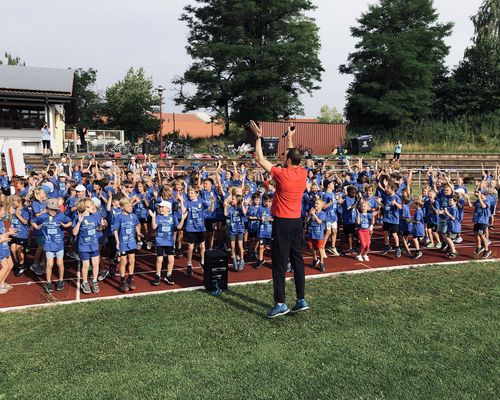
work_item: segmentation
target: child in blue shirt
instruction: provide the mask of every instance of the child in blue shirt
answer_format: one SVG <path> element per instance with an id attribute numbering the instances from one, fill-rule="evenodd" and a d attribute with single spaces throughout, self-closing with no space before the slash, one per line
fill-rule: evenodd
<path id="1" fill-rule="evenodd" d="M 399 211 L 402 207 L 401 198 L 395 193 L 399 186 L 394 183 L 389 183 L 385 191 L 385 197 L 382 202 L 384 212 L 383 219 L 384 247 L 381 255 L 385 255 L 391 251 L 390 240 L 392 236 L 396 249 L 395 253 L 396 257 L 401 257 L 401 251 L 398 234 L 399 230 L 400 216 Z"/>
<path id="2" fill-rule="evenodd" d="M 59 274 L 59 280 L 56 287 L 57 292 L 64 289 L 64 228 L 71 227 L 71 220 L 64 214 L 59 211 L 59 199 L 48 199 L 46 204 L 47 212 L 34 219 L 32 226 L 37 230 L 42 232 L 44 239 L 43 249 L 45 253 L 46 261 L 46 278 L 47 282 L 44 287 L 45 291 L 50 294 L 53 290 L 53 285 L 51 281 L 52 275 L 52 270 L 55 257 Z"/>
<path id="3" fill-rule="evenodd" d="M 357 212 L 357 216 L 356 220 L 358 228 L 357 230 L 360 246 L 359 252 L 357 256 L 356 255 L 356 260 L 361 261 L 369 261 L 368 253 L 370 249 L 371 241 L 371 235 L 373 223 L 374 215 L 371 211 L 370 205 L 367 201 L 363 200 L 359 203 Z"/>
<path id="4" fill-rule="evenodd" d="M 248 220 L 248 234 L 249 248 L 256 260 L 258 259 L 257 254 L 257 249 L 258 245 L 257 236 L 259 225 L 259 221 L 257 216 L 261 205 L 261 196 L 258 192 L 252 194 L 252 198 L 251 203 L 248 207 L 246 216 Z"/>
<path id="5" fill-rule="evenodd" d="M 417 259 L 423 256 L 420 250 L 420 242 L 425 236 L 424 216 L 423 207 L 424 201 L 421 197 L 413 200 L 413 203 L 415 208 L 412 221 L 411 222 L 412 229 L 411 232 L 413 238 L 413 242 L 415 247 L 415 252 L 411 259 Z"/>
<path id="6" fill-rule="evenodd" d="M 340 256 L 336 248 L 336 243 L 338 224 L 338 216 L 337 218 L 338 204 L 337 195 L 334 191 L 335 187 L 335 181 L 333 180 L 324 182 L 325 191 L 322 195 L 322 199 L 324 202 L 324 210 L 326 214 L 326 218 L 324 244 L 325 249 L 334 256 Z M 328 247 L 328 242 L 329 238 L 331 241 L 331 245 L 332 246 Z"/>
<path id="7" fill-rule="evenodd" d="M 29 211 L 24 207 L 24 203 L 21 197 L 16 195 L 12 197 L 12 205 L 11 216 L 12 214 L 11 227 L 16 230 L 14 236 L 13 234 L 10 244 L 11 251 L 14 264 L 14 272 L 15 276 L 19 276 L 23 274 L 25 270 L 24 261 L 24 249 L 28 247 L 28 241 L 30 230 L 29 222 L 30 218 Z"/>
<path id="8" fill-rule="evenodd" d="M 426 248 L 432 248 L 441 246 L 439 235 L 437 232 L 438 216 L 436 210 L 440 209 L 439 203 L 436 199 L 436 192 L 433 190 L 429 190 L 428 193 L 427 198 L 424 203 L 424 215 L 426 227 L 426 231 L 429 241 L 426 245 Z"/>
<path id="9" fill-rule="evenodd" d="M 456 258 L 458 254 L 455 247 L 454 240 L 460 235 L 461 229 L 461 225 L 459 217 L 459 211 L 457 207 L 457 204 L 460 198 L 458 194 L 454 194 L 453 196 L 448 199 L 448 205 L 442 212 L 446 219 L 447 223 L 447 235 L 446 240 L 449 249 L 448 254 L 448 258 Z"/>
<path id="10" fill-rule="evenodd" d="M 272 198 L 266 194 L 262 198 L 263 205 L 258 209 L 257 214 L 257 218 L 259 222 L 258 230 L 257 235 L 259 246 L 259 254 L 257 262 L 255 266 L 256 269 L 260 269 L 264 263 L 264 252 L 265 246 L 271 246 L 272 228 L 272 224 L 273 218 L 271 212 Z"/>
<path id="11" fill-rule="evenodd" d="M 98 235 L 102 230 L 106 229 L 107 223 L 100 213 L 93 211 L 95 210 L 93 200 L 86 198 L 78 201 L 77 206 L 78 214 L 74 216 L 73 225 L 73 234 L 76 238 L 76 247 L 78 250 L 80 260 L 82 264 L 82 281 L 81 286 L 82 292 L 86 294 L 95 293 L 99 293 L 100 289 L 98 283 L 99 268 L 100 258 L 99 243 L 96 239 Z M 92 263 L 92 270 L 93 278 L 91 287 L 88 282 L 88 274 L 91 261 Z"/>
<path id="12" fill-rule="evenodd" d="M 309 244 L 313 257 L 312 268 L 318 267 L 320 272 L 325 272 L 324 262 L 326 255 L 324 248 L 324 239 L 326 214 L 323 210 L 325 202 L 321 199 L 316 199 L 314 206 L 310 211 L 307 221 L 307 236 Z"/>
<path id="13" fill-rule="evenodd" d="M 135 254 L 137 250 L 137 238 L 141 238 L 140 224 L 138 218 L 133 212 L 132 202 L 127 198 L 123 198 L 120 202 L 122 213 L 117 215 L 113 225 L 113 231 L 117 250 L 120 255 L 120 290 L 123 292 L 136 289 L 136 286 L 133 277 L 135 266 Z M 125 278 L 126 268 L 128 264 L 129 274 L 127 280 Z"/>
<path id="14" fill-rule="evenodd" d="M 248 201 L 244 203 L 242 195 L 231 195 L 225 200 L 224 207 L 224 213 L 227 219 L 226 221 L 227 233 L 230 241 L 231 251 L 231 256 L 233 260 L 233 268 L 235 272 L 244 270 L 244 252 L 243 241 L 245 230 L 243 218 L 247 214 Z M 239 257 L 236 253 L 236 243 L 238 247 Z"/>
<path id="15" fill-rule="evenodd" d="M 170 202 L 164 200 L 157 205 L 158 209 L 158 214 L 150 210 L 149 213 L 152 219 L 152 229 L 156 231 L 155 242 L 157 259 L 156 257 L 156 273 L 152 284 L 157 287 L 161 281 L 161 274 L 164 256 L 167 255 L 167 273 L 164 280 L 169 285 L 173 285 L 174 283 L 172 275 L 174 264 L 174 243 L 175 245 L 174 235 L 175 229 L 181 229 L 181 228 L 187 215 L 185 208 L 181 210 L 182 214 L 182 218 L 180 222 L 172 212 L 172 206 Z"/>
<path id="16" fill-rule="evenodd" d="M 3 222 L 6 212 L 5 207 L 5 203 L 0 200 L 0 294 L 4 294 L 13 288 L 12 285 L 8 284 L 6 281 L 7 278 L 14 265 L 12 260 L 10 251 L 9 246 L 10 237 L 16 233 L 15 229 L 11 227 L 7 232 Z"/>
<path id="17" fill-rule="evenodd" d="M 487 238 L 490 213 L 490 203 L 488 198 L 489 192 L 485 189 L 480 189 L 475 192 L 478 198 L 473 204 L 474 208 L 473 218 L 474 226 L 474 235 L 476 242 L 476 249 L 474 253 L 475 258 L 478 258 L 483 251 L 484 251 L 482 258 L 485 259 L 491 257 L 491 250 L 489 249 L 488 236 Z"/>
<path id="18" fill-rule="evenodd" d="M 346 195 L 344 201 L 342 205 L 344 230 L 344 233 L 348 243 L 348 249 L 346 253 L 353 253 L 353 241 L 354 235 L 356 231 L 356 216 L 357 218 L 356 208 L 358 204 L 358 195 L 357 190 L 355 186 L 349 185 L 346 189 Z"/>
<path id="19" fill-rule="evenodd" d="M 400 227 L 399 231 L 400 235 L 400 242 L 402 242 L 407 255 L 409 255 L 410 251 L 408 242 L 408 238 L 411 233 L 412 229 L 411 214 L 410 209 L 412 201 L 408 195 L 404 195 L 402 199 L 402 208 L 400 211 Z"/>

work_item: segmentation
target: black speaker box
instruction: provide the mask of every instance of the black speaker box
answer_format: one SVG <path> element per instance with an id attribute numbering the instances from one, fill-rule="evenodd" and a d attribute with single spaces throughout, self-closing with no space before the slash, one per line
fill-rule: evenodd
<path id="1" fill-rule="evenodd" d="M 219 289 L 226 290 L 228 286 L 228 253 L 222 250 L 215 249 L 205 251 L 204 266 L 204 285 L 207 290 L 212 291 Z"/>

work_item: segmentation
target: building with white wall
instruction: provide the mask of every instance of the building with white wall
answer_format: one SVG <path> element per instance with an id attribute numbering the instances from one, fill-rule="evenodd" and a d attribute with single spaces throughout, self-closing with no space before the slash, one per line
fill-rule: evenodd
<path id="1" fill-rule="evenodd" d="M 0 65 L 0 145 L 7 140 L 19 143 L 24 153 L 42 153 L 40 129 L 46 121 L 52 133 L 52 140 L 51 145 L 55 154 L 63 152 L 64 144 L 65 125 L 68 121 L 68 117 L 74 115 L 74 101 L 73 97 L 74 71 L 70 69 L 45 68 L 21 66 Z"/>

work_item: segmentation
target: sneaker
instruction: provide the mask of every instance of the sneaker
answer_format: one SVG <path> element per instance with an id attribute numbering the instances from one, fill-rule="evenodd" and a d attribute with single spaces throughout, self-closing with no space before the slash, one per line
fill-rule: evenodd
<path id="1" fill-rule="evenodd" d="M 0 294 L 6 294 L 9 290 L 5 288 L 1 287 L 0 288 Z"/>
<path id="2" fill-rule="evenodd" d="M 438 249 L 442 248 L 443 244 L 442 242 L 439 242 L 435 244 L 434 248 L 438 248 Z"/>
<path id="3" fill-rule="evenodd" d="M 138 251 L 142 249 L 143 243 L 142 241 L 138 241 L 136 247 L 136 248 Z"/>
<path id="4" fill-rule="evenodd" d="M 233 266 L 233 270 L 236 272 L 240 271 L 239 270 L 238 265 L 238 261 L 236 257 L 233 257 L 232 262 Z"/>
<path id="5" fill-rule="evenodd" d="M 382 252 L 382 255 L 386 255 L 387 254 L 392 250 L 391 246 L 385 246 Z"/>
<path id="6" fill-rule="evenodd" d="M 458 253 L 451 252 L 448 254 L 448 258 L 450 259 L 454 259 L 457 258 L 458 254 Z"/>
<path id="7" fill-rule="evenodd" d="M 395 254 L 396 258 L 397 258 L 401 257 L 402 253 L 401 248 L 397 247 L 399 248 L 396 248 Z"/>
<path id="8" fill-rule="evenodd" d="M 421 251 L 417 251 L 412 257 L 412 259 L 416 259 L 414 260 L 421 258 L 423 254 L 422 253 Z"/>
<path id="9" fill-rule="evenodd" d="M 325 272 L 325 267 L 323 263 L 320 263 L 319 266 L 319 268 L 318 268 L 320 272 Z"/>
<path id="10" fill-rule="evenodd" d="M 242 257 L 239 261 L 238 267 L 239 269 L 239 271 L 243 271 L 244 267 L 244 265 L 245 263 L 243 258 Z"/>
<path id="11" fill-rule="evenodd" d="M 91 288 L 93 293 L 98 293 L 100 292 L 100 288 L 98 282 L 96 281 L 92 281 Z"/>
<path id="12" fill-rule="evenodd" d="M 82 291 L 84 294 L 88 294 L 92 293 L 91 287 L 87 281 L 83 281 L 80 286 L 81 286 Z"/>
<path id="13" fill-rule="evenodd" d="M 285 303 L 280 305 L 276 304 L 273 308 L 267 311 L 266 316 L 271 319 L 274 318 L 287 314 L 290 310 L 288 306 Z"/>
<path id="14" fill-rule="evenodd" d="M 303 299 L 299 300 L 297 300 L 295 305 L 292 307 L 291 312 L 294 313 L 305 311 L 309 310 L 310 308 L 309 304 Z"/>
<path id="15" fill-rule="evenodd" d="M 434 248 L 435 246 L 433 243 L 429 242 L 425 244 L 425 247 L 428 248 Z"/>
<path id="16" fill-rule="evenodd" d="M 127 280 L 127 283 L 130 290 L 134 290 L 136 289 L 136 285 L 133 278 L 129 276 Z"/>
<path id="17" fill-rule="evenodd" d="M 128 292 L 129 291 L 129 287 L 126 280 L 124 278 L 120 283 L 120 291 L 124 292 Z"/>
<path id="18" fill-rule="evenodd" d="M 193 269 L 192 265 L 187 265 L 187 267 L 186 272 L 188 276 L 192 276 L 193 274 Z"/>
<path id="19" fill-rule="evenodd" d="M 440 251 L 445 252 L 449 249 L 449 244 L 446 242 L 444 242 L 441 247 L 440 250 Z"/>
<path id="20" fill-rule="evenodd" d="M 172 275 L 166 275 L 164 279 L 165 282 L 169 285 L 173 285 L 176 283 L 173 280 Z"/>
<path id="21" fill-rule="evenodd" d="M 14 271 L 14 275 L 17 277 L 23 275 L 26 269 L 27 268 L 23 265 L 19 265 Z"/>
<path id="22" fill-rule="evenodd" d="M 146 244 L 146 246 L 147 250 L 151 250 L 152 246 L 152 242 L 151 241 L 147 241 Z"/>
<path id="23" fill-rule="evenodd" d="M 117 277 L 116 276 L 116 267 L 115 265 L 111 265 L 108 272 L 108 276 L 111 278 Z"/>
<path id="24" fill-rule="evenodd" d="M 363 259 L 365 262 L 369 262 L 370 260 L 368 255 L 364 255 L 363 258 Z"/>
<path id="25" fill-rule="evenodd" d="M 493 244 L 491 243 L 493 242 L 489 239 L 487 239 L 488 246 L 489 245 Z"/>
<path id="26" fill-rule="evenodd" d="M 155 275 L 155 277 L 153 281 L 152 280 L 152 285 L 155 286 L 159 286 L 161 281 L 161 276 L 159 275 Z"/>
<path id="27" fill-rule="evenodd" d="M 61 291 L 63 290 L 65 285 L 63 280 L 59 280 L 56 285 L 56 291 Z"/>
<path id="28" fill-rule="evenodd" d="M 331 248 L 326 249 L 327 252 L 333 255 L 334 255 L 334 252 L 335 248 L 333 247 L 329 247 Z"/>
<path id="29" fill-rule="evenodd" d="M 42 266 L 38 264 L 33 264 L 30 266 L 30 270 L 38 276 L 43 276 L 45 272 L 45 268 Z"/>
<path id="30" fill-rule="evenodd" d="M 336 248 L 334 247 L 333 247 L 329 250 L 331 250 L 331 254 L 336 257 L 340 256 L 340 255 Z"/>
<path id="31" fill-rule="evenodd" d="M 6 282 L 4 282 L 0 287 L 0 288 L 5 289 L 8 291 L 14 288 L 13 287 L 13 286 L 9 284 Z"/>
<path id="32" fill-rule="evenodd" d="M 50 282 L 46 282 L 44 286 L 44 289 L 46 293 L 50 293 L 52 292 L 54 288 L 53 289 L 53 284 Z"/>
<path id="33" fill-rule="evenodd" d="M 491 250 L 486 250 L 483 255 L 482 258 L 482 259 L 486 259 L 490 257 L 492 253 Z"/>
<path id="34" fill-rule="evenodd" d="M 289 272 L 287 273 L 293 272 L 293 269 L 290 261 L 287 262 L 287 267 L 286 272 Z"/>
<path id="35" fill-rule="evenodd" d="M 317 269 L 316 268 L 318 265 L 320 261 L 319 259 L 313 259 L 313 261 L 311 266 L 313 269 Z"/>
<path id="36" fill-rule="evenodd" d="M 108 270 L 100 270 L 98 274 L 98 276 L 97 280 L 99 281 L 103 281 L 108 275 L 110 271 Z"/>
<path id="37" fill-rule="evenodd" d="M 459 244 L 463 242 L 463 238 L 461 236 L 457 237 L 454 241 L 454 243 Z"/>
<path id="38" fill-rule="evenodd" d="M 356 255 L 356 260 L 359 261 L 364 261 L 364 259 L 362 255 Z"/>
<path id="39" fill-rule="evenodd" d="M 257 263 L 256 263 L 254 268 L 257 269 L 259 269 L 264 265 L 265 261 L 263 260 L 258 260 Z"/>

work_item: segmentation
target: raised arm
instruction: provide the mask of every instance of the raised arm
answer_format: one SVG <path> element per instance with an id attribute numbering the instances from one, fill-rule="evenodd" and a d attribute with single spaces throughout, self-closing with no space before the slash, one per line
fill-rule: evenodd
<path id="1" fill-rule="evenodd" d="M 262 146 L 262 141 L 261 130 L 254 121 L 250 121 L 250 128 L 254 134 L 256 139 L 255 151 L 256 155 L 256 162 L 266 171 L 270 173 L 273 166 L 273 164 L 267 160 L 264 156 Z M 291 139 L 290 130 L 289 128 L 289 134 L 287 137 L 287 146 L 288 148 L 288 143 L 292 143 Z"/>

